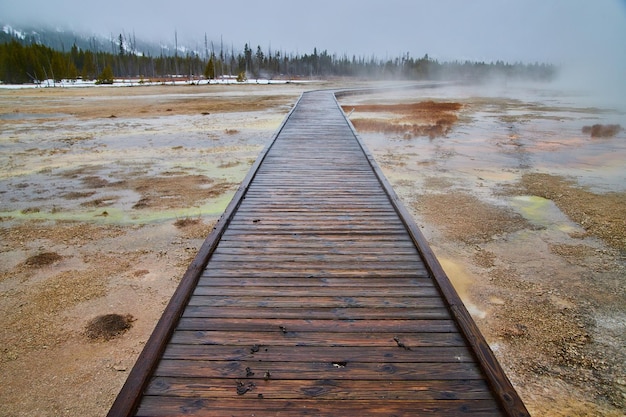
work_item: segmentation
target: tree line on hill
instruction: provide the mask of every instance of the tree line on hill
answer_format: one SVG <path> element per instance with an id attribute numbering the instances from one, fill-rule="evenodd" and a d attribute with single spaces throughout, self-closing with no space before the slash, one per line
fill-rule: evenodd
<path id="1" fill-rule="evenodd" d="M 277 79 L 348 77 L 359 77 L 371 79 L 396 79 L 419 80 L 460 79 L 478 80 L 494 76 L 539 81 L 551 81 L 556 75 L 557 69 L 553 64 L 534 64 L 494 62 L 439 62 L 426 55 L 420 58 L 413 58 L 408 54 L 392 59 L 381 60 L 373 56 L 369 58 L 344 55 L 329 54 L 326 50 L 319 52 L 316 47 L 311 54 L 289 54 L 280 51 L 264 50 L 259 46 L 254 51 L 247 43 L 241 52 L 221 50 L 217 52 L 207 46 L 203 58 L 196 51 L 183 54 L 151 56 L 135 52 L 125 46 L 124 39 L 119 35 L 119 50 L 115 53 L 79 48 L 74 44 L 69 51 L 57 50 L 38 43 L 27 44 L 15 38 L 0 44 L 0 81 L 7 84 L 40 83 L 45 80 L 95 80 L 100 83 L 112 83 L 115 78 L 156 79 L 161 80 L 181 78 L 192 80 L 205 79 L 209 80 L 231 77 L 240 81 L 259 78 Z"/>

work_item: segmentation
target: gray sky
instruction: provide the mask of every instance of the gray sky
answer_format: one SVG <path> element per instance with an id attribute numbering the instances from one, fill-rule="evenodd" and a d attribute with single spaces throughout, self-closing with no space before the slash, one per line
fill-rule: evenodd
<path id="1" fill-rule="evenodd" d="M 80 0 L 0 0 L 0 21 L 46 23 L 104 35 L 135 32 L 136 37 L 171 43 L 177 30 L 179 41 L 202 47 L 205 32 L 213 41 L 222 38 L 238 50 L 248 41 L 254 49 L 258 44 L 266 51 L 268 46 L 288 52 L 310 53 L 314 47 L 338 54 L 375 55 L 380 58 L 393 57 L 408 52 L 414 57 L 428 55 L 441 60 L 496 60 L 532 62 L 536 61 L 560 64 L 587 62 L 591 59 L 621 63 L 626 70 L 626 0 L 324 0 L 305 1 L 293 0 L 236 0 L 232 1 L 192 0 L 177 1 L 173 0 L 106 0 L 95 2 Z"/>

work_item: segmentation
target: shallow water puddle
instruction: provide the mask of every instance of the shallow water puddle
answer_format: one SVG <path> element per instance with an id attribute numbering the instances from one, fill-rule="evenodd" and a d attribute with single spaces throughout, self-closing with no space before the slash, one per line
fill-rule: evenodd
<path id="1" fill-rule="evenodd" d="M 565 233 L 582 232 L 582 228 L 573 222 L 557 207 L 553 201 L 537 196 L 517 196 L 512 198 L 510 202 L 512 207 L 518 211 L 522 216 L 534 224 L 550 230 L 557 230 Z"/>
<path id="2" fill-rule="evenodd" d="M 15 120 L 42 119 L 46 119 L 67 117 L 70 115 L 63 113 L 40 113 L 42 114 L 34 113 L 24 113 L 14 112 L 12 113 L 8 113 L 0 114 L 0 120 Z"/>
<path id="3" fill-rule="evenodd" d="M 476 281 L 466 269 L 460 264 L 449 258 L 438 256 L 439 261 L 455 289 L 461 298 L 467 310 L 473 317 L 482 319 L 486 317 L 487 313 L 474 304 L 470 298 L 469 292 L 470 288 Z"/>

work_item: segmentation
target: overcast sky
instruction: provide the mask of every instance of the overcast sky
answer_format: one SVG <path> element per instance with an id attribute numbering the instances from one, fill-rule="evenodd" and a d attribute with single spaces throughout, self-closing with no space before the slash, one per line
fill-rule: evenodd
<path id="1" fill-rule="evenodd" d="M 259 44 L 265 51 L 269 47 L 289 52 L 310 53 L 314 47 L 338 54 L 375 55 L 380 58 L 393 57 L 409 52 L 414 58 L 427 54 L 441 60 L 493 60 L 565 63 L 589 58 L 604 59 L 626 63 L 626 0 L 316 0 L 310 1 L 288 0 L 235 0 L 231 1 L 193 0 L 97 0 L 0 0 L 0 20 L 19 23 L 51 24 L 104 35 L 135 32 L 137 38 L 173 43 L 175 30 L 180 41 L 197 44 L 202 48 L 205 32 L 211 40 L 219 41 L 221 35 L 229 47 L 231 42 L 238 51 L 248 41 L 254 49 Z"/>

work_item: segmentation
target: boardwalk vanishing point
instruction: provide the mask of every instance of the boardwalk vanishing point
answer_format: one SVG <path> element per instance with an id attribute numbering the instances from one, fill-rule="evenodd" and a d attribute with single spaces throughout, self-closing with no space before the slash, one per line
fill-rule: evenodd
<path id="1" fill-rule="evenodd" d="M 256 162 L 189 268 L 109 412 L 109 416 L 422 416 L 529 416 L 527 410 L 498 363 L 422 235 L 338 105 L 333 91 L 305 92 Z"/>

